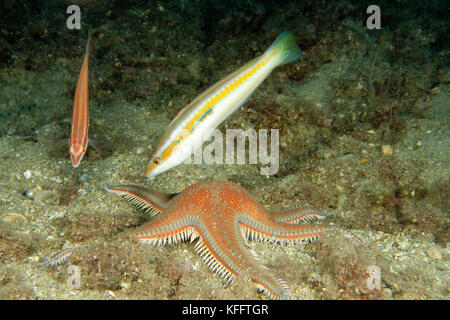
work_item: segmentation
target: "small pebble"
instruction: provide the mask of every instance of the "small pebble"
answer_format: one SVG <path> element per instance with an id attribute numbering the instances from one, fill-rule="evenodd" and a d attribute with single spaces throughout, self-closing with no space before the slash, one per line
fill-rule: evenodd
<path id="1" fill-rule="evenodd" d="M 128 289 L 130 286 L 130 284 L 126 282 L 121 282 L 120 285 L 120 287 L 124 289 Z"/>
<path id="2" fill-rule="evenodd" d="M 23 175 L 25 179 L 27 179 L 31 178 L 31 171 L 27 170 L 23 172 Z"/>
<path id="3" fill-rule="evenodd" d="M 391 145 L 382 145 L 381 148 L 381 150 L 384 156 L 391 156 L 393 154 L 393 150 Z"/>
<path id="4" fill-rule="evenodd" d="M 137 152 L 135 153 L 139 155 L 145 152 L 145 149 L 142 147 L 137 147 L 135 152 Z"/>
<path id="5" fill-rule="evenodd" d="M 66 213 L 64 212 L 57 212 L 56 214 L 49 218 L 50 221 L 56 219 L 64 218 Z"/>
<path id="6" fill-rule="evenodd" d="M 36 255 L 30 257 L 27 259 L 31 262 L 39 262 L 40 260 L 40 256 Z"/>

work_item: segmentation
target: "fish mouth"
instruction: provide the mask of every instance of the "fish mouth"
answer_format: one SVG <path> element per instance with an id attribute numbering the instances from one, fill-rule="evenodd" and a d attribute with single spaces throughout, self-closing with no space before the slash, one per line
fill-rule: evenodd
<path id="1" fill-rule="evenodd" d="M 150 164 L 152 165 L 149 165 L 146 169 L 144 173 L 144 176 L 147 178 L 152 178 L 158 174 L 154 169 L 155 169 L 155 165 L 154 164 Z"/>
<path id="2" fill-rule="evenodd" d="M 71 162 L 73 167 L 76 168 L 78 167 L 81 162 L 81 161 L 83 157 L 83 155 L 77 156 L 79 155 L 71 155 Z"/>

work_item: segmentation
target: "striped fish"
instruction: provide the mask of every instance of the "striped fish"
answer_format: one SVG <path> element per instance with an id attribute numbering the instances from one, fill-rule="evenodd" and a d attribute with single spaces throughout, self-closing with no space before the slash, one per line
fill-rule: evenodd
<path id="1" fill-rule="evenodd" d="M 82 65 L 75 93 L 70 137 L 69 141 L 71 160 L 73 167 L 78 167 L 85 153 L 88 146 L 88 123 L 89 119 L 88 96 L 88 62 L 91 39 L 91 31 L 89 33 L 84 60 Z"/>
<path id="2" fill-rule="evenodd" d="M 153 177 L 178 165 L 185 160 L 210 137 L 213 130 L 243 104 L 247 101 L 254 91 L 272 71 L 276 67 L 296 60 L 301 57 L 301 51 L 295 42 L 292 32 L 283 32 L 263 54 L 249 62 L 231 74 L 216 83 L 201 94 L 185 107 L 179 113 L 168 126 L 153 151 L 150 162 L 144 174 L 148 178 Z"/>
<path id="3" fill-rule="evenodd" d="M 64 250 L 55 254 L 51 257 L 46 257 L 44 261 L 44 265 L 49 266 L 53 268 L 55 268 L 58 266 L 65 264 L 65 263 L 74 253 L 76 249 L 74 248 L 71 248 Z"/>

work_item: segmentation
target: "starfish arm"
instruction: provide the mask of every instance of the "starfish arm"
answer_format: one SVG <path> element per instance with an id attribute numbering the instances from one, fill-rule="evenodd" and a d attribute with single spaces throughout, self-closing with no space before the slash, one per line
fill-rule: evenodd
<path id="1" fill-rule="evenodd" d="M 252 284 L 255 285 L 258 291 L 262 292 L 270 298 L 273 299 L 291 299 L 291 292 L 287 284 L 283 280 L 275 278 L 271 272 L 268 272 L 268 268 L 264 266 L 259 262 L 255 252 L 249 250 L 247 242 L 247 238 L 244 233 L 242 227 L 243 222 L 249 217 L 245 214 L 236 214 L 236 220 L 239 224 L 240 241 L 241 239 L 239 247 L 242 251 L 239 261 L 239 269 L 246 271 L 243 273 Z"/>
<path id="2" fill-rule="evenodd" d="M 290 297 L 290 292 L 287 285 L 282 281 L 274 277 L 257 259 L 255 254 L 249 250 L 247 242 L 241 231 L 241 222 L 244 218 L 245 214 L 235 214 L 231 212 L 226 213 L 213 216 L 210 220 L 206 219 L 202 220 L 197 229 L 200 235 L 200 239 L 196 247 L 198 251 L 210 268 L 214 271 L 218 273 L 223 277 L 232 281 L 234 277 L 243 277 L 253 284 L 261 291 L 269 297 L 273 299 L 285 299 Z M 219 217 L 228 217 L 223 220 Z"/>
<path id="3" fill-rule="evenodd" d="M 346 231 L 332 225 L 322 224 L 286 224 L 267 219 L 256 219 L 253 217 L 245 216 L 241 226 L 247 239 L 254 240 L 272 242 L 278 242 L 282 244 L 290 244 L 313 241 L 319 236 L 329 232 L 340 232 L 352 240 L 358 245 L 362 243 L 357 237 Z"/>
<path id="4" fill-rule="evenodd" d="M 271 218 L 280 223 L 295 224 L 307 222 L 311 222 L 324 219 L 327 217 L 323 213 L 314 208 L 310 207 L 299 207 L 301 208 L 292 209 L 284 211 L 279 212 L 269 211 Z"/>
<path id="5" fill-rule="evenodd" d="M 145 225 L 137 229 L 133 233 L 137 239 L 154 245 L 176 244 L 189 239 L 194 240 L 197 234 L 196 230 L 192 226 L 197 217 L 187 216 L 183 217 L 172 214 L 167 215 L 167 211 L 162 215 L 158 216 L 156 219 Z"/>
<path id="6" fill-rule="evenodd" d="M 171 199 L 175 194 L 169 194 L 152 191 L 142 186 L 128 185 L 111 186 L 107 185 L 104 189 L 108 192 L 114 194 L 123 198 L 139 208 L 143 210 L 151 216 L 158 215 L 168 207 Z"/>

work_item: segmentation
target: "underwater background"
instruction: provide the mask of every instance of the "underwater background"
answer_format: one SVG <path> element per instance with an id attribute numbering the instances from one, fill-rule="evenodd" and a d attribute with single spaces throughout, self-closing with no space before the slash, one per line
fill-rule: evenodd
<path id="1" fill-rule="evenodd" d="M 0 4 L 0 216 L 0 299 L 267 299 L 241 278 L 227 285 L 203 263 L 189 242 L 174 246 L 156 247 L 141 245 L 128 233 L 151 219 L 147 215 L 102 190 L 106 184 L 137 184 L 168 193 L 180 192 L 191 184 L 210 179 L 234 181 L 252 193 L 265 207 L 277 210 L 309 204 L 327 213 L 327 221 L 352 232 L 366 243 L 359 248 L 340 235 L 330 235 L 305 246 L 287 246 L 250 242 L 261 262 L 288 283 L 296 299 L 449 299 L 449 169 L 450 131 L 449 14 L 448 1 L 181 1 L 38 1 L 3 0 Z M 280 169 L 274 176 L 261 176 L 259 165 L 180 165 L 150 180 L 142 177 L 151 151 L 176 113 L 212 84 L 264 52 L 272 42 L 284 30 L 291 30 L 304 55 L 298 61 L 276 68 L 247 102 L 218 129 L 280 129 Z M 103 150 L 90 148 L 78 168 L 71 167 L 68 144 L 75 88 L 80 70 L 89 28 L 93 31 L 89 63 L 90 138 L 105 142 Z M 81 8 L 81 30 L 67 29 L 67 6 L 74 4 Z M 381 29 L 368 29 L 366 8 L 374 3 L 381 8 Z M 65 265 L 48 267 L 45 259 L 69 248 L 78 248 Z M 67 265 L 81 267 L 81 289 L 68 287 Z M 381 289 L 367 287 L 370 265 L 380 268 Z"/>

